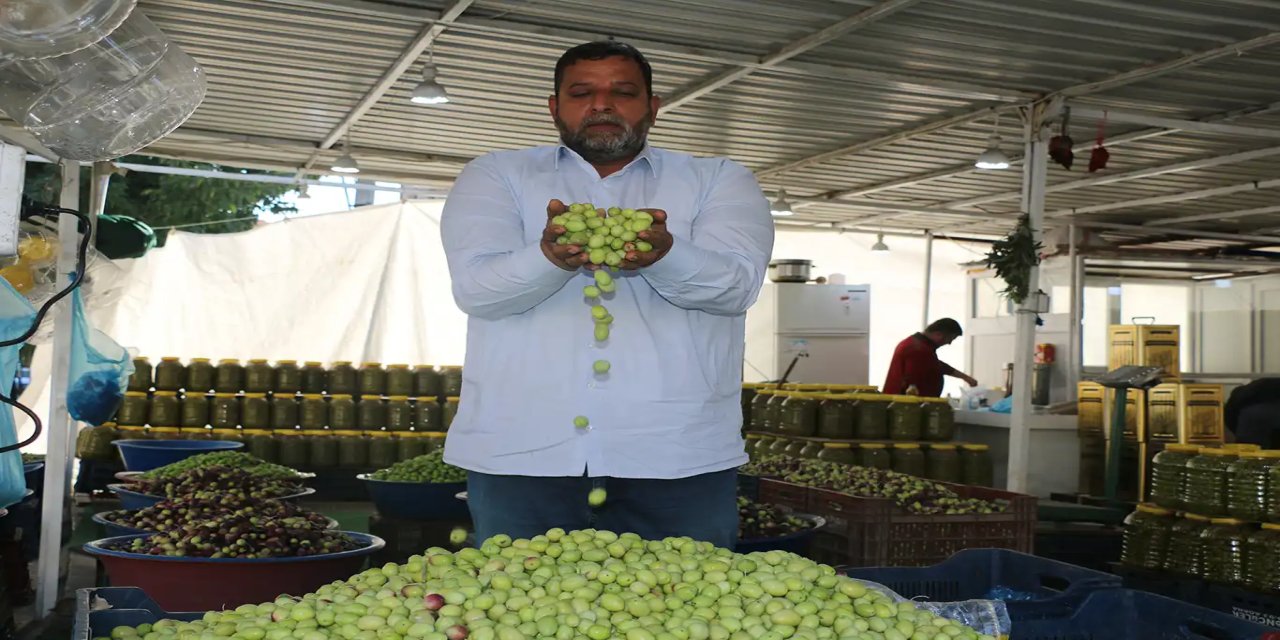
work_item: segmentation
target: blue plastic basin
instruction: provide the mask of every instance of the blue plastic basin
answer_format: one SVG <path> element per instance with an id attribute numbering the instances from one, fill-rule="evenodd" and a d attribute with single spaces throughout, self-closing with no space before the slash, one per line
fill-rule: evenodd
<path id="1" fill-rule="evenodd" d="M 343 532 L 361 545 L 357 550 L 303 557 L 251 559 L 233 558 L 200 558 L 156 556 L 105 549 L 107 545 L 127 542 L 150 534 L 111 537 L 84 544 L 85 552 L 98 558 L 106 569 L 110 582 L 115 585 L 139 587 L 155 598 L 155 602 L 167 610 L 206 611 L 271 601 L 280 594 L 303 595 L 335 581 L 346 579 L 362 570 L 368 557 L 386 546 L 381 538 L 357 532 Z"/>
<path id="2" fill-rule="evenodd" d="M 130 471 L 146 471 L 174 463 L 195 455 L 217 451 L 240 449 L 245 445 L 240 442 L 214 440 L 210 441 L 188 440 L 119 440 L 111 443 L 119 448 L 126 469 Z"/>
<path id="3" fill-rule="evenodd" d="M 734 551 L 741 554 L 778 550 L 803 555 L 808 551 L 813 537 L 826 523 L 825 519 L 818 516 L 803 514 L 792 514 L 796 517 L 811 523 L 809 528 L 786 535 L 772 538 L 760 538 L 739 540 L 735 546 Z"/>
<path id="4" fill-rule="evenodd" d="M 127 489 L 124 484 L 111 484 L 107 487 L 118 496 L 122 506 L 127 510 L 137 510 L 152 506 L 166 499 L 164 496 L 151 495 Z M 315 488 L 306 488 L 297 493 L 285 496 L 281 496 L 273 499 L 291 502 L 316 493 Z"/>
<path id="5" fill-rule="evenodd" d="M 457 495 L 466 488 L 466 482 L 450 483 L 417 483 L 374 480 L 367 474 L 359 474 L 357 478 L 364 481 L 371 499 L 380 514 L 393 518 L 412 520 L 443 520 L 467 517 L 468 509 L 466 502 L 458 499 Z"/>

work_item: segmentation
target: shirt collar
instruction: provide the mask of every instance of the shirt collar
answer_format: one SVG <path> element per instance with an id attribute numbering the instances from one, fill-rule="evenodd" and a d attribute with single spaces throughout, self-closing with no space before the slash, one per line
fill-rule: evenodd
<path id="1" fill-rule="evenodd" d="M 937 343 L 926 334 L 922 332 L 918 332 L 914 336 L 929 346 L 935 351 L 941 347 L 941 345 Z"/>
<path id="2" fill-rule="evenodd" d="M 653 177 L 657 178 L 659 159 L 654 148 L 646 142 L 639 154 L 618 173 L 621 173 L 642 162 L 648 167 Z M 581 156 L 561 142 L 557 146 L 554 156 L 554 167 L 558 172 L 561 156 L 568 156 L 577 159 L 581 162 L 590 166 Z"/>

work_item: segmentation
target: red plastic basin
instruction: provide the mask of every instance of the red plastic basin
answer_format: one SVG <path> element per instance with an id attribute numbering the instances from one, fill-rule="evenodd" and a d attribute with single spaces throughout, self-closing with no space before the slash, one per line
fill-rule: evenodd
<path id="1" fill-rule="evenodd" d="M 103 562 L 112 586 L 136 586 L 149 593 L 161 607 L 170 611 L 206 611 L 267 602 L 283 594 L 302 596 L 336 580 L 344 580 L 363 570 L 367 557 L 386 546 L 381 538 L 357 532 L 344 532 L 362 544 L 361 548 L 344 552 L 305 557 L 254 559 L 221 558 L 217 559 L 156 556 L 109 550 L 104 545 L 128 541 L 141 536 L 133 535 L 108 538 L 86 543 L 83 549 Z"/>

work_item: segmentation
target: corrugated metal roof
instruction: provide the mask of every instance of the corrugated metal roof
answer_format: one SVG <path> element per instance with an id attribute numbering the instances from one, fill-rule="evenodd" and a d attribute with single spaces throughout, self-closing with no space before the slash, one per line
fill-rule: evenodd
<path id="1" fill-rule="evenodd" d="M 963 229 L 970 234 L 1001 234 L 1017 216 L 1019 197 L 965 204 L 1020 189 L 1020 171 L 978 172 L 969 166 L 992 134 L 992 108 L 1059 92 L 1094 107 L 1280 129 L 1280 108 L 1261 115 L 1238 114 L 1280 103 L 1280 2 L 1273 0 L 898 0 L 886 11 L 839 35 L 661 114 L 651 139 L 659 146 L 702 155 L 727 155 L 762 173 L 765 189 L 783 188 L 800 203 L 794 222 L 831 223 L 890 230 Z M 545 108 L 554 62 L 567 46 L 603 36 L 632 41 L 652 59 L 657 93 L 671 95 L 727 69 L 758 66 L 774 52 L 879 4 L 877 0 L 476 0 L 434 41 L 434 60 L 454 102 L 431 108 L 407 102 L 424 60 L 416 61 L 354 125 L 351 142 L 367 177 L 412 183 L 445 184 L 468 159 L 491 150 L 552 143 L 556 137 Z M 436 0 L 141 0 L 141 9 L 207 68 L 209 97 L 187 124 L 151 149 L 154 153 L 290 171 L 303 166 L 406 48 L 448 5 Z M 1112 156 L 1108 169 L 1092 176 L 1084 170 L 1098 121 L 1075 116 L 1070 132 L 1078 146 L 1073 171 L 1050 165 L 1046 208 L 1056 221 L 1096 221 L 1140 225 L 1164 218 L 1280 206 L 1280 189 L 1263 189 L 1142 206 L 1124 203 L 1280 177 L 1280 154 L 1099 184 L 1071 182 L 1280 145 L 1280 140 L 1109 123 L 1104 128 Z M 1107 230 L 1117 243 L 1150 237 L 1164 248 L 1209 249 L 1223 244 L 1184 235 L 1187 229 L 1250 232 L 1280 228 L 1280 212 L 1141 230 Z M 1020 157 L 1023 133 L 1014 111 L 1005 110 L 999 125 L 1007 153 Z M 1215 49 L 1221 56 L 1167 69 L 1164 64 Z M 316 166 L 322 170 L 339 152 L 321 151 Z M 1072 217 L 1071 210 L 1101 205 L 1115 207 Z M 922 133 L 889 141 L 885 136 L 919 129 Z M 856 154 L 819 155 L 857 145 Z"/>

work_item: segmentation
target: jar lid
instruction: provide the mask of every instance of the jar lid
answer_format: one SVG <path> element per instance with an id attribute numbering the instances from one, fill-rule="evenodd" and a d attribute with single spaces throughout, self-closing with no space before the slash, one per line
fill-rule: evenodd
<path id="1" fill-rule="evenodd" d="M 877 450 L 875 449 L 885 449 L 887 445 L 880 443 L 865 443 L 860 445 L 860 448 Z"/>
<path id="2" fill-rule="evenodd" d="M 920 396 L 904 395 L 890 395 L 889 398 L 892 403 L 914 404 L 921 404 L 922 402 Z"/>
<path id="3" fill-rule="evenodd" d="M 934 450 L 947 451 L 953 451 L 957 450 L 957 445 L 951 444 L 940 443 L 938 444 L 929 444 L 930 449 Z"/>
<path id="4" fill-rule="evenodd" d="M 1261 526 L 1262 529 L 1272 531 L 1280 531 L 1280 523 L 1262 523 Z"/>
<path id="5" fill-rule="evenodd" d="M 134 357 L 135 362 L 141 361 L 145 362 L 149 362 L 149 358 L 145 356 Z"/>
<path id="6" fill-rule="evenodd" d="M 278 360 L 276 365 L 297 365 L 297 360 L 285 359 L 287 360 Z"/>
<path id="7" fill-rule="evenodd" d="M 237 397 L 237 393 L 220 392 L 214 394 L 214 398 L 233 398 Z"/>
<path id="8" fill-rule="evenodd" d="M 1213 518 L 1210 523 L 1217 525 L 1237 526 L 1245 524 L 1245 521 L 1234 518 Z"/>
<path id="9" fill-rule="evenodd" d="M 1212 518 L 1193 513 L 1184 513 L 1183 516 L 1186 519 L 1198 522 L 1210 522 Z"/>
<path id="10" fill-rule="evenodd" d="M 353 362 L 349 361 L 336 361 L 331 364 L 335 367 L 344 366 L 351 366 Z"/>
<path id="11" fill-rule="evenodd" d="M 823 444 L 823 448 L 834 449 L 849 449 L 852 447 L 851 443 L 837 442 L 829 442 Z"/>
<path id="12" fill-rule="evenodd" d="M 248 436 L 265 435 L 271 435 L 271 431 L 264 429 L 243 429 L 242 432 L 243 434 Z"/>
<path id="13" fill-rule="evenodd" d="M 237 359 L 222 359 L 218 361 L 220 365 L 228 365 L 233 364 L 237 365 L 241 362 Z"/>
<path id="14" fill-rule="evenodd" d="M 1247 451 L 1240 454 L 1240 458 L 1259 459 L 1280 459 L 1280 450 L 1259 450 L 1257 451 Z"/>
<path id="15" fill-rule="evenodd" d="M 358 398 L 360 402 L 373 401 L 382 401 L 382 396 L 378 395 L 367 395 L 361 394 Z"/>
<path id="16" fill-rule="evenodd" d="M 267 393 L 245 393 L 244 396 L 246 398 L 252 398 L 256 399 L 261 398 L 266 398 Z"/>
<path id="17" fill-rule="evenodd" d="M 127 391 L 125 394 L 126 397 L 147 397 L 149 393 L 140 391 Z"/>
<path id="18" fill-rule="evenodd" d="M 331 433 L 333 433 L 328 430 L 324 429 L 302 429 L 299 433 L 304 436 L 316 437 L 327 436 Z"/>
<path id="19" fill-rule="evenodd" d="M 114 427 L 118 424 L 117 423 L 113 421 L 107 421 L 98 426 L 105 427 Z"/>
<path id="20" fill-rule="evenodd" d="M 879 388 L 873 385 L 843 384 L 831 384 L 826 387 L 831 391 L 861 391 L 875 393 L 879 391 Z"/>
<path id="21" fill-rule="evenodd" d="M 460 401 L 460 397 L 458 396 L 450 396 L 445 399 L 449 402 L 458 402 Z"/>
<path id="22" fill-rule="evenodd" d="M 444 432 L 436 432 L 420 432 L 423 436 L 428 437 L 434 437 L 441 438 L 446 437 L 447 434 Z"/>
<path id="23" fill-rule="evenodd" d="M 350 394 L 337 394 L 329 396 L 331 400 L 341 399 L 344 400 L 350 400 L 354 397 Z"/>
<path id="24" fill-rule="evenodd" d="M 190 363 L 209 363 L 211 359 L 202 357 L 194 357 L 196 358 L 191 358 Z"/>
<path id="25" fill-rule="evenodd" d="M 1137 510 L 1141 512 L 1156 515 L 1166 516 L 1171 514 L 1172 511 L 1154 504 L 1148 503 L 1142 503 L 1137 505 Z"/>
<path id="26" fill-rule="evenodd" d="M 162 357 L 162 362 L 179 362 L 181 358 L 177 357 L 167 356 L 166 357 Z"/>
<path id="27" fill-rule="evenodd" d="M 367 434 L 372 437 L 383 438 L 390 438 L 392 435 L 392 433 L 388 431 L 371 431 Z"/>
<path id="28" fill-rule="evenodd" d="M 1199 445 L 1187 444 L 1170 444 L 1165 447 L 1165 451 L 1170 451 L 1178 453 L 1198 453 L 1201 448 Z"/>
<path id="29" fill-rule="evenodd" d="M 146 427 L 139 425 L 122 425 L 117 428 L 123 430 L 127 430 L 131 431 L 144 430 Z"/>
<path id="30" fill-rule="evenodd" d="M 404 402 L 408 402 L 409 397 L 404 395 L 400 395 L 396 396 L 390 396 L 388 399 L 391 401 Z"/>
<path id="31" fill-rule="evenodd" d="M 852 399 L 867 402 L 890 402 L 892 397 L 887 395 L 881 394 L 859 393 L 848 395 Z"/>
<path id="32" fill-rule="evenodd" d="M 439 368 L 443 370 L 454 371 L 460 371 L 462 368 L 462 366 L 456 365 L 446 365 Z"/>
<path id="33" fill-rule="evenodd" d="M 240 429 L 234 428 L 215 428 L 210 430 L 212 434 L 225 435 L 240 433 Z"/>
<path id="34" fill-rule="evenodd" d="M 322 367 L 324 363 L 317 361 L 307 361 L 303 364 L 308 367 Z"/>
<path id="35" fill-rule="evenodd" d="M 403 369 L 408 370 L 410 365 L 406 364 L 391 364 L 386 366 L 389 369 L 394 369 L 399 370 Z"/>
<path id="36" fill-rule="evenodd" d="M 357 430 L 332 430 L 331 433 L 338 436 L 362 436 L 364 432 Z"/>
<path id="37" fill-rule="evenodd" d="M 1199 455 L 1220 456 L 1238 456 L 1239 452 L 1237 451 L 1218 448 L 1213 448 L 1206 447 L 1199 449 Z"/>
<path id="38" fill-rule="evenodd" d="M 433 403 L 438 402 L 438 396 L 414 396 L 410 399 L 418 403 Z"/>
<path id="39" fill-rule="evenodd" d="M 783 385 L 784 389 L 800 391 L 804 391 L 825 390 L 829 389 L 829 384 L 813 383 L 788 383 Z"/>
<path id="40" fill-rule="evenodd" d="M 755 440 L 764 437 L 760 434 L 751 433 L 746 435 L 746 440 Z"/>
<path id="41" fill-rule="evenodd" d="M 414 366 L 416 370 L 433 370 L 433 372 L 435 368 L 433 365 L 422 364 Z"/>
<path id="42" fill-rule="evenodd" d="M 912 450 L 916 450 L 921 448 L 919 443 L 896 443 L 893 445 L 895 449 Z"/>
<path id="43" fill-rule="evenodd" d="M 919 397 L 919 399 L 922 403 L 931 404 L 950 404 L 950 400 L 948 398 L 936 397 Z"/>
<path id="44" fill-rule="evenodd" d="M 268 364 L 270 360 L 266 359 L 256 358 L 248 361 L 251 364 Z"/>
<path id="45" fill-rule="evenodd" d="M 176 391 L 168 391 L 160 390 L 162 391 L 157 391 L 153 394 L 158 397 L 176 397 L 177 393 Z"/>
<path id="46" fill-rule="evenodd" d="M 961 445 L 964 450 L 977 452 L 989 450 L 989 445 L 981 444 L 965 444 Z"/>
<path id="47" fill-rule="evenodd" d="M 382 368 L 382 364 L 377 362 L 365 362 L 360 366 L 363 368 Z"/>
<path id="48" fill-rule="evenodd" d="M 756 390 L 756 395 L 772 395 L 778 393 L 778 390 L 771 388 L 761 388 Z"/>
<path id="49" fill-rule="evenodd" d="M 272 430 L 262 430 L 262 433 L 271 435 L 284 437 L 285 436 L 291 437 L 300 434 L 299 429 L 292 429 Z"/>
<path id="50" fill-rule="evenodd" d="M 323 394 L 315 393 L 310 394 L 304 394 L 301 396 L 305 399 L 313 400 L 320 399 L 322 400 L 324 398 Z"/>
<path id="51" fill-rule="evenodd" d="M 180 429 L 175 426 L 154 426 L 150 427 L 151 431 L 159 433 L 179 433 Z"/>

